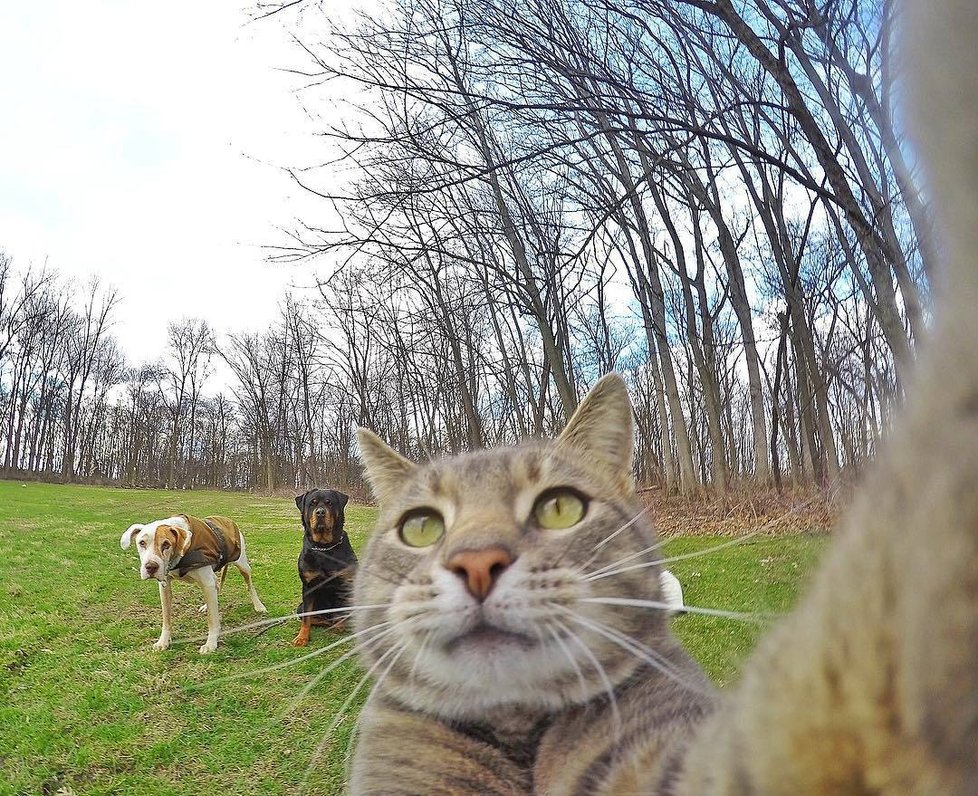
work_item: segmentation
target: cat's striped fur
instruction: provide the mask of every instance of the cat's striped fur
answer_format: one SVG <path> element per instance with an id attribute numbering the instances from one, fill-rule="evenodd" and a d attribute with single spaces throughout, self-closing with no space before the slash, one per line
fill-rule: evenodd
<path id="1" fill-rule="evenodd" d="M 942 794 L 978 795 L 978 4 L 973 0 L 916 0 L 903 6 L 915 124 L 943 229 L 945 276 L 935 326 L 901 419 L 802 604 L 761 643 L 734 691 L 717 702 L 705 678 L 668 632 L 663 613 L 587 601 L 615 596 L 656 601 L 659 585 L 648 569 L 595 580 L 587 575 L 654 544 L 654 533 L 633 499 L 630 482 L 631 416 L 623 384 L 614 377 L 600 381 L 558 440 L 414 466 L 366 431 L 360 437 L 364 461 L 381 506 L 378 528 L 368 546 L 356 586 L 357 603 L 387 605 L 358 615 L 359 628 L 378 627 L 361 638 L 361 658 L 379 682 L 363 713 L 350 790 L 356 794 L 580 794 Z M 569 486 L 591 500 L 582 522 L 564 530 L 544 530 L 534 524 L 535 498 L 553 486 Z M 444 516 L 445 535 L 432 547 L 412 548 L 402 542 L 396 527 L 406 511 L 432 507 Z M 492 588 L 468 585 L 456 557 L 484 549 L 502 549 L 501 565 L 485 566 Z"/>
<path id="2" fill-rule="evenodd" d="M 360 628 L 392 622 L 392 633 L 379 644 L 363 643 L 360 654 L 367 666 L 383 667 L 382 655 L 390 655 L 390 666 L 364 714 L 353 790 L 365 793 L 429 793 L 430 781 L 448 782 L 452 793 L 575 792 L 576 784 L 597 795 L 611 771 L 640 763 L 645 776 L 670 764 L 669 751 L 710 709 L 712 688 L 669 632 L 666 612 L 581 601 L 606 598 L 661 599 L 655 569 L 637 569 L 593 580 L 587 578 L 630 554 L 655 545 L 655 532 L 635 499 L 630 476 L 632 440 L 631 407 L 622 381 L 610 376 L 594 389 L 558 441 L 484 451 L 417 467 L 400 458 L 369 433 L 361 433 L 361 446 L 381 501 L 378 529 L 368 544 L 356 589 L 356 604 L 392 606 L 361 612 Z M 450 564 L 459 551 L 486 549 L 504 547 L 513 558 L 481 605 Z M 562 531 L 536 527 L 531 512 L 537 497 L 556 487 L 570 488 L 590 499 L 586 515 L 578 525 Z M 397 537 L 400 517 L 423 506 L 440 512 L 448 529 L 440 543 L 424 549 L 411 548 Z M 515 635 L 488 639 L 469 636 L 479 622 Z M 403 791 L 390 791 L 394 770 Z"/>

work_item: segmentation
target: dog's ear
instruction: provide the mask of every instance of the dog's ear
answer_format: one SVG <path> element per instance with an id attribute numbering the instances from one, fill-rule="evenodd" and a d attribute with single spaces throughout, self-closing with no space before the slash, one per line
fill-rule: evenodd
<path id="1" fill-rule="evenodd" d="M 178 551 L 182 557 L 186 553 L 190 546 L 192 541 L 192 532 L 181 528 L 176 528 L 178 539 Z"/>
<path id="2" fill-rule="evenodd" d="M 181 557 L 185 555 L 190 546 L 192 539 L 192 532 L 177 525 L 162 525 L 157 528 L 158 531 L 169 530 L 174 533 L 176 538 L 175 549 L 175 554 Z"/>
<path id="3" fill-rule="evenodd" d="M 295 502 L 297 509 L 301 512 L 303 512 L 303 507 L 306 495 L 308 494 L 308 491 L 304 493 L 295 497 Z"/>
<path id="4" fill-rule="evenodd" d="M 122 549 L 127 550 L 131 545 L 133 537 L 137 532 L 143 529 L 144 525 L 142 524 L 133 524 L 121 535 L 120 544 Z"/>
<path id="5" fill-rule="evenodd" d="M 337 532 L 343 532 L 345 523 L 345 514 L 344 510 L 349 500 L 349 496 L 336 490 L 333 490 L 338 505 L 336 513 L 337 525 Z"/>
<path id="6" fill-rule="evenodd" d="M 371 431 L 361 426 L 357 432 L 361 460 L 364 464 L 366 477 L 378 502 L 383 503 L 399 492 L 405 480 L 416 467 L 416 465 L 396 452 Z"/>

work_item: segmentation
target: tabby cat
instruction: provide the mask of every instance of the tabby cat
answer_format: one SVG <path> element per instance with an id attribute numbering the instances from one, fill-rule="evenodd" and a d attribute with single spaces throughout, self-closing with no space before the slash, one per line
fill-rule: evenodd
<path id="1" fill-rule="evenodd" d="M 943 230 L 946 291 L 902 416 L 801 605 L 760 643 L 737 686 L 721 698 L 668 630 L 654 565 L 658 552 L 653 529 L 635 499 L 631 483 L 632 419 L 626 389 L 615 375 L 600 380 L 558 438 L 414 465 L 364 429 L 358 438 L 369 479 L 380 504 L 379 526 L 369 542 L 355 585 L 358 619 L 360 657 L 378 683 L 364 708 L 350 786 L 353 794 L 538 794 L 542 796 L 654 794 L 978 794 L 978 197 L 978 4 L 973 0 L 907 3 L 901 22 L 910 39 L 905 50 L 918 134 Z"/>

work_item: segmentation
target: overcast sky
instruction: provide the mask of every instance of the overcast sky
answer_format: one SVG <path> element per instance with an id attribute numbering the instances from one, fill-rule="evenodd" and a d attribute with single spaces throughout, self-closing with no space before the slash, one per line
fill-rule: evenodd
<path id="1" fill-rule="evenodd" d="M 167 321 L 184 316 L 205 316 L 219 332 L 266 327 L 288 285 L 312 283 L 313 271 L 307 266 L 268 266 L 260 246 L 284 240 L 276 230 L 299 216 L 312 221 L 320 208 L 277 167 L 312 162 L 322 144 L 312 137 L 316 128 L 294 95 L 298 80 L 280 69 L 308 64 L 288 38 L 288 14 L 249 25 L 246 5 L 222 0 L 140 3 L 117 0 L 5 4 L 0 30 L 0 247 L 14 258 L 15 266 L 44 263 L 81 281 L 93 274 L 118 287 L 123 298 L 115 332 L 134 363 L 157 356 L 163 349 Z"/>

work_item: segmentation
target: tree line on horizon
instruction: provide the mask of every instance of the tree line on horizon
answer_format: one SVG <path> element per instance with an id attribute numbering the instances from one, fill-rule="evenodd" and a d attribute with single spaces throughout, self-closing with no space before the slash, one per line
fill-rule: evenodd
<path id="1" fill-rule="evenodd" d="M 638 481 L 684 493 L 738 482 L 826 484 L 872 456 L 886 429 L 929 315 L 929 212 L 898 122 L 899 66 L 889 57 L 896 12 L 887 0 L 703 0 L 574 2 L 570 0 L 399 0 L 342 30 L 311 12 L 290 23 L 309 64 L 303 101 L 326 109 L 332 85 L 343 83 L 355 111 L 324 127 L 329 167 L 296 169 L 295 180 L 324 200 L 322 218 L 307 218 L 271 256 L 280 261 L 325 263 L 328 274 L 308 296 L 286 296 L 273 328 L 248 334 L 218 335 L 200 319 L 175 320 L 158 363 L 127 365 L 106 326 L 117 294 L 93 284 L 84 298 L 68 297 L 58 279 L 43 274 L 9 275 L 0 302 L 0 432 L 4 469 L 166 487 L 289 488 L 319 482 L 359 486 L 353 431 L 368 425 L 407 455 L 418 459 L 555 432 L 599 374 L 615 369 L 626 377 L 636 409 Z M 216 357 L 235 375 L 235 390 L 215 393 L 206 386 Z"/>

